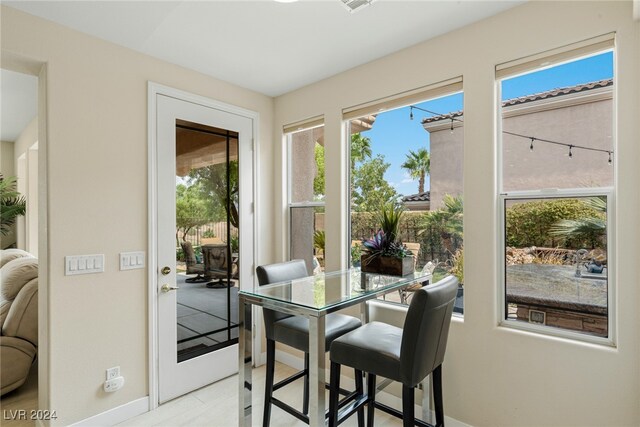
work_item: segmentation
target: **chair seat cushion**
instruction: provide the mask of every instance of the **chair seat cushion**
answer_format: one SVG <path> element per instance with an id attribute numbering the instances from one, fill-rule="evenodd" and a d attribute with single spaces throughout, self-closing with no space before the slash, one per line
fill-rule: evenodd
<path id="1" fill-rule="evenodd" d="M 274 323 L 274 340 L 287 345 L 308 353 L 309 343 L 309 322 L 307 318 L 300 316 L 293 316 L 278 321 Z M 325 323 L 325 347 L 328 352 L 331 343 L 338 337 L 361 326 L 361 321 L 355 317 L 338 313 L 334 313 L 326 316 Z"/>
<path id="2" fill-rule="evenodd" d="M 403 329 L 384 323 L 374 321 L 365 325 L 334 340 L 330 349 L 330 358 L 332 362 L 351 367 L 400 382 L 400 353 Z"/>

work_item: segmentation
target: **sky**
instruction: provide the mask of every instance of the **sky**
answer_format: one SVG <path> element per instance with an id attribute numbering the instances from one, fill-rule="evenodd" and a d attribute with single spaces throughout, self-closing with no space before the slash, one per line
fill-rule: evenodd
<path id="1" fill-rule="evenodd" d="M 383 154 L 386 162 L 391 164 L 385 175 L 386 180 L 403 196 L 418 193 L 418 181 L 410 178 L 405 170 L 400 167 L 410 150 L 415 151 L 423 147 L 430 151 L 429 135 L 421 125 L 421 119 L 433 115 L 414 109 L 414 119 L 410 120 L 410 107 L 406 106 L 395 110 L 379 113 L 371 130 L 361 133 L 371 139 L 372 155 Z M 579 84 L 611 78 L 613 74 L 613 52 L 607 52 L 566 64 L 503 80 L 501 90 L 503 100 Z M 463 110 L 463 92 L 413 105 L 441 114 Z M 425 190 L 430 189 L 428 176 L 425 183 Z"/>

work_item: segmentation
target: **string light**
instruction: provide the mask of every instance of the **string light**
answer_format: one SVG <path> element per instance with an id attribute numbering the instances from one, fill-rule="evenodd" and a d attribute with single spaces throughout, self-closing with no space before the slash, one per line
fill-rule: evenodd
<path id="1" fill-rule="evenodd" d="M 608 164 L 612 165 L 612 158 L 615 151 L 596 148 L 573 144 L 570 144 L 552 140 L 540 138 L 536 137 L 503 130 L 501 133 L 530 140 L 530 144 L 529 148 L 532 152 L 534 147 L 534 142 L 539 142 L 567 147 L 569 150 L 568 157 L 573 159 L 573 149 L 607 153 L 608 157 Z M 443 114 L 412 105 L 410 108 L 410 119 L 413 120 L 413 109 L 417 109 L 426 112 L 435 116 L 448 116 Z M 450 129 L 453 134 L 453 122 L 457 121 L 463 124 L 463 120 L 454 117 L 453 113 L 448 115 L 451 121 Z"/>

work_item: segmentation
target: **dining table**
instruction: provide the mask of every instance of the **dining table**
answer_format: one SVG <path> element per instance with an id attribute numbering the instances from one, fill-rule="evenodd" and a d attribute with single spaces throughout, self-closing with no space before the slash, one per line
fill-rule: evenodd
<path id="1" fill-rule="evenodd" d="M 351 268 L 339 271 L 317 274 L 313 276 L 255 287 L 251 290 L 240 290 L 239 299 L 239 426 L 252 427 L 252 371 L 254 362 L 253 355 L 254 340 L 262 338 L 254 336 L 252 329 L 252 306 L 258 306 L 288 314 L 307 317 L 309 322 L 309 425 L 313 427 L 324 426 L 326 422 L 325 369 L 325 323 L 326 315 L 350 307 L 359 305 L 359 314 L 363 322 L 369 321 L 365 302 L 416 284 L 428 285 L 432 274 L 418 271 L 404 276 L 395 276 L 361 272 L 359 268 Z"/>

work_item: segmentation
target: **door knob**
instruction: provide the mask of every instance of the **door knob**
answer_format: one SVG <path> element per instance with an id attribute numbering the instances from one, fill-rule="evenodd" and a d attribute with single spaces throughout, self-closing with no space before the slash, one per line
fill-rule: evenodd
<path id="1" fill-rule="evenodd" d="M 167 284 L 163 284 L 165 285 L 162 285 L 161 290 L 164 294 L 165 293 L 179 289 L 179 287 L 177 286 L 171 286 Z"/>
<path id="2" fill-rule="evenodd" d="M 161 274 L 166 276 L 167 275 L 171 273 L 171 268 L 168 266 L 166 266 L 161 269 Z"/>

